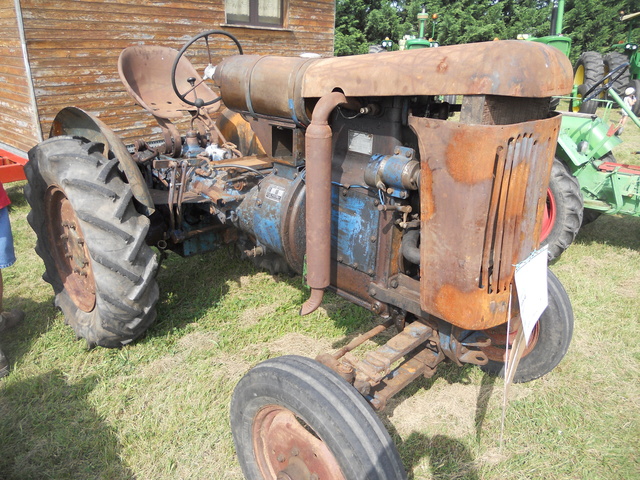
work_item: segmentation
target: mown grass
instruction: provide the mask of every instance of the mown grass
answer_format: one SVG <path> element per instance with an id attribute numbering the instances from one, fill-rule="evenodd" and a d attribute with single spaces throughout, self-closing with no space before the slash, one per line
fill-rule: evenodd
<path id="1" fill-rule="evenodd" d="M 251 366 L 264 359 L 286 353 L 315 356 L 370 328 L 375 322 L 373 315 L 330 294 L 321 310 L 307 317 L 298 316 L 298 308 L 308 293 L 299 278 L 267 275 L 225 250 L 185 260 L 172 254 L 163 264 L 158 279 L 161 290 L 157 322 L 144 338 L 120 350 L 85 349 L 53 306 L 52 290 L 40 279 L 44 266 L 33 250 L 36 238 L 26 223 L 27 208 L 20 183 L 6 186 L 13 202 L 11 215 L 19 262 L 4 271 L 6 306 L 23 308 L 28 315 L 24 324 L 0 336 L 0 345 L 12 361 L 12 374 L 0 382 L 0 479 L 241 479 L 228 422 L 229 401 L 235 384 Z M 434 378 L 417 381 L 391 401 L 382 418 L 394 438 L 412 479 L 638 479 L 640 351 L 639 347 L 640 218 L 602 216 L 582 230 L 575 243 L 552 268 L 564 284 L 572 300 L 575 314 L 575 337 L 566 358 L 553 372 L 536 382 L 511 387 L 502 449 L 499 444 L 503 383 L 473 367 L 442 366 Z M 631 137 L 629 150 L 640 150 L 640 137 Z M 628 162 L 638 157 L 630 152 Z"/>

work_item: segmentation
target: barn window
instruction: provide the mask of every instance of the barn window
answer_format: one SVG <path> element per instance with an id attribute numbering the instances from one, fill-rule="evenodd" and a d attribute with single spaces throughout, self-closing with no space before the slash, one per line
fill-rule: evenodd
<path id="1" fill-rule="evenodd" d="M 234 24 L 241 24 L 272 27 L 281 27 L 283 24 L 283 0 L 225 0 L 226 13 L 227 23 Z"/>

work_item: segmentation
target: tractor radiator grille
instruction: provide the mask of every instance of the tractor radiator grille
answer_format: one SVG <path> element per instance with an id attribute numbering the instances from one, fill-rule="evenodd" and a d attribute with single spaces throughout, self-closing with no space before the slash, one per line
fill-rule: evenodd
<path id="1" fill-rule="evenodd" d="M 513 254 L 518 250 L 523 239 L 521 225 L 525 212 L 525 199 L 528 176 L 523 175 L 524 168 L 519 166 L 538 163 L 538 150 L 536 140 L 530 134 L 508 139 L 506 147 L 500 146 L 496 150 L 493 174 L 494 180 L 491 190 L 482 254 L 482 261 L 479 274 L 479 288 L 484 289 L 490 294 L 508 290 L 513 274 Z"/>
<path id="2" fill-rule="evenodd" d="M 419 140 L 421 169 L 420 190 L 420 305 L 422 310 L 462 328 L 477 330 L 489 328 L 507 321 L 510 291 L 516 264 L 526 258 L 538 245 L 545 196 L 559 128 L 559 116 L 546 119 L 499 125 L 468 124 L 424 118 L 410 117 L 410 124 Z"/>

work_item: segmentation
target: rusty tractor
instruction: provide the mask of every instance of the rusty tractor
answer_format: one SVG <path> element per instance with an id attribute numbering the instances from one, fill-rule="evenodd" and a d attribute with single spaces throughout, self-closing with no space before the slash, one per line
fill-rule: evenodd
<path id="1" fill-rule="evenodd" d="M 159 292 L 155 278 L 158 262 L 155 247 L 188 256 L 233 243 L 248 257 L 305 275 L 311 291 L 299 314 L 306 315 L 320 307 L 326 289 L 380 315 L 380 324 L 340 349 L 311 359 L 297 356 L 276 357 L 254 366 L 237 385 L 231 403 L 231 424 L 239 461 L 247 479 L 405 479 L 401 458 L 375 412 L 415 378 L 432 376 L 441 362 L 478 365 L 487 372 L 502 375 L 507 351 L 522 324 L 518 300 L 527 290 L 514 284 L 515 269 L 538 249 L 548 181 L 561 120 L 548 109 L 550 97 L 571 91 L 571 64 L 557 49 L 530 42 L 504 41 L 336 58 L 312 58 L 244 55 L 239 42 L 225 31 L 214 30 L 195 36 L 179 51 L 157 46 L 131 46 L 121 53 L 118 68 L 128 93 L 158 121 L 162 138 L 151 137 L 128 146 L 99 119 L 75 107 L 64 108 L 55 118 L 49 138 L 29 151 L 26 196 L 32 208 L 28 218 L 38 238 L 36 247 L 67 323 L 91 346 L 120 347 L 139 337 L 154 321 Z M 543 269 L 549 303 L 534 327 L 513 380 L 530 381 L 550 372 L 564 357 L 572 337 L 573 317 L 570 301 L 557 277 Z M 376 334 L 393 327 L 398 331 L 385 345 L 359 356 L 353 350 Z M 442 95 L 462 96 L 459 121 L 452 119 L 437 100 Z M 226 42 L 239 51 L 221 60 L 208 47 Z"/>

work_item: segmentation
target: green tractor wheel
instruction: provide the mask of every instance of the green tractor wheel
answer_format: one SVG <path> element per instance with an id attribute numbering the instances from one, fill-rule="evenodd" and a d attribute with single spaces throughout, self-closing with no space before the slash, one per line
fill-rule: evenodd
<path id="1" fill-rule="evenodd" d="M 629 82 L 629 86 L 634 88 L 636 97 L 640 95 L 640 79 L 634 79 Z M 640 102 L 636 101 L 636 102 L 632 109 L 633 113 L 637 116 L 640 116 Z"/>
<path id="2" fill-rule="evenodd" d="M 607 75 L 616 68 L 628 62 L 627 56 L 619 52 L 609 52 L 603 57 L 604 69 L 604 74 Z M 625 89 L 629 86 L 630 78 L 629 70 L 625 69 L 617 79 L 613 82 L 612 87 L 618 95 L 623 95 Z"/>
<path id="3" fill-rule="evenodd" d="M 578 85 L 578 99 L 580 100 L 588 89 L 604 76 L 604 65 L 602 57 L 598 52 L 584 52 L 579 58 L 574 69 L 574 85 Z M 595 113 L 598 105 L 598 101 L 592 100 L 587 102 L 571 101 L 570 108 L 571 111 L 591 114 Z"/>

